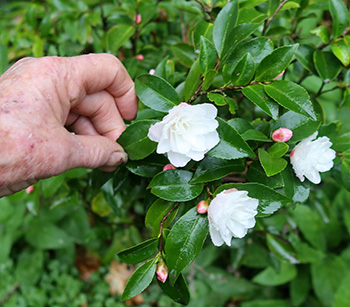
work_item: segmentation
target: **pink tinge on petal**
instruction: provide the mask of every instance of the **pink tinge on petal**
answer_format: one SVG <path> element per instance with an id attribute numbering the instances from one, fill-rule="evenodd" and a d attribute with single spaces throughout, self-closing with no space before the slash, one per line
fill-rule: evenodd
<path id="1" fill-rule="evenodd" d="M 138 24 L 141 23 L 142 19 L 141 15 L 139 14 L 138 13 L 135 17 L 135 21 L 137 25 Z"/>
<path id="2" fill-rule="evenodd" d="M 295 151 L 295 150 L 296 149 L 293 149 L 290 154 L 291 159 L 294 155 Z"/>
<path id="3" fill-rule="evenodd" d="M 232 189 L 224 190 L 223 193 L 226 194 L 237 191 L 239 191 L 235 188 L 230 188 Z"/>
<path id="4" fill-rule="evenodd" d="M 207 200 L 204 200 L 200 201 L 197 205 L 197 211 L 199 214 L 203 214 L 207 213 L 209 205 L 208 201 Z"/>
<path id="5" fill-rule="evenodd" d="M 176 169 L 176 167 L 169 163 L 170 164 L 166 164 L 163 168 L 163 171 Z"/>
<path id="6" fill-rule="evenodd" d="M 168 269 L 166 265 L 163 261 L 160 261 L 157 265 L 156 273 L 157 277 L 157 279 L 163 283 L 167 280 L 168 276 Z"/>
<path id="7" fill-rule="evenodd" d="M 32 193 L 34 190 L 35 189 L 33 185 L 31 186 L 30 186 L 27 188 L 26 188 L 25 192 L 28 194 Z"/>
<path id="8" fill-rule="evenodd" d="M 293 133 L 290 129 L 286 128 L 279 128 L 272 133 L 272 137 L 273 141 L 278 142 L 286 142 L 290 140 L 293 135 Z"/>

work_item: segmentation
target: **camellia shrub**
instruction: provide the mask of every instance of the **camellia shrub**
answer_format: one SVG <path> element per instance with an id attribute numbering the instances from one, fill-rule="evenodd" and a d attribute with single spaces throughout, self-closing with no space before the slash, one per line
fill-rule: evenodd
<path id="1" fill-rule="evenodd" d="M 20 57 L 49 55 L 70 56 L 92 52 L 108 52 L 118 56 L 134 79 L 140 105 L 138 114 L 117 141 L 124 147 L 129 156 L 129 162 L 113 173 L 80 169 L 40 182 L 29 190 L 0 200 L 0 264 L 0 275 L 15 272 L 15 277 L 0 301 L 7 304 L 26 301 L 29 306 L 45 306 L 52 295 L 40 275 L 53 263 L 75 264 L 88 282 L 91 271 L 111 267 L 107 280 L 111 285 L 117 282 L 111 270 L 123 262 L 135 270 L 119 292 L 113 290 L 98 301 L 108 300 L 108 306 L 118 306 L 144 292 L 144 301 L 135 304 L 169 306 L 180 304 L 194 306 L 240 306 L 245 307 L 276 306 L 348 306 L 350 298 L 350 121 L 350 49 L 349 4 L 341 0 L 289 0 L 195 1 L 173 0 L 83 1 L 48 0 L 25 2 L 11 1 L 0 9 L 0 67 L 2 71 Z M 88 287 L 78 286 L 77 305 L 101 306 L 91 292 L 91 281 Z M 82 255 L 94 258 L 94 267 L 87 270 Z M 96 286 L 105 282 L 102 277 L 95 279 Z M 34 288 L 38 298 L 29 300 Z"/>

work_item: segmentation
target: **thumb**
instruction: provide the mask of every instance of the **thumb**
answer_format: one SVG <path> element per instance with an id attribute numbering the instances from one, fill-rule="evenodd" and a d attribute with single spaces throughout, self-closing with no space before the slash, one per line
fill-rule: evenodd
<path id="1" fill-rule="evenodd" d="M 101 167 L 107 171 L 112 171 L 121 164 L 126 163 L 128 158 L 122 147 L 114 141 L 104 136 L 88 135 L 74 135 L 70 134 L 74 145 L 70 147 L 70 154 L 68 158 L 69 168 L 77 168 L 81 167 L 88 168 L 96 168 Z"/>

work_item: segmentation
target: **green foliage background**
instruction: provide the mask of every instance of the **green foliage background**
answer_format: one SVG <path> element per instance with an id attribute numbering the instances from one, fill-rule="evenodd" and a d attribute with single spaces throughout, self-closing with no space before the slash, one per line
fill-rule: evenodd
<path id="1" fill-rule="evenodd" d="M 346 307 L 350 299 L 350 145 L 350 60 L 349 3 L 339 0 L 301 0 L 280 2 L 275 0 L 238 0 L 239 11 L 237 25 L 248 24 L 240 29 L 242 44 L 229 55 L 233 41 L 218 41 L 212 34 L 212 22 L 228 1 L 145 0 L 141 1 L 48 0 L 44 1 L 4 1 L 0 7 L 0 74 L 20 58 L 27 56 L 39 57 L 48 55 L 71 56 L 87 53 L 109 52 L 120 57 L 133 79 L 156 68 L 156 74 L 176 89 L 181 101 L 211 100 L 219 107 L 219 116 L 236 119 L 228 122 L 254 150 L 269 142 L 272 130 L 281 126 L 293 127 L 294 135 L 289 146 L 317 131 L 330 138 L 339 154 L 331 171 L 322 175 L 321 185 L 301 184 L 289 168 L 276 170 L 263 156 L 265 151 L 259 151 L 260 164 L 256 158 L 245 175 L 242 159 L 223 165 L 224 175 L 214 174 L 214 186 L 232 181 L 226 174 L 237 174 L 239 181 L 253 181 L 281 191 L 291 200 L 278 211 L 262 212 L 253 232 L 243 239 L 234 239 L 231 247 L 215 248 L 208 238 L 199 257 L 182 271 L 191 292 L 190 306 L 240 306 L 244 307 L 323 306 Z M 156 192 L 157 182 L 151 181 L 152 193 L 147 188 L 152 178 L 169 161 L 164 157 L 154 155 L 155 145 L 143 137 L 150 124 L 164 113 L 164 105 L 148 99 L 143 90 L 154 86 L 156 94 L 168 96 L 172 89 L 162 93 L 156 77 L 144 75 L 137 79 L 139 96 L 142 100 L 138 117 L 131 127 L 139 124 L 140 129 L 126 131 L 119 141 L 128 151 L 131 161 L 113 174 L 80 169 L 38 183 L 31 195 L 23 192 L 0 200 L 0 306 L 124 306 L 119 295 L 111 295 L 105 277 L 112 261 L 130 261 L 130 254 L 117 254 L 124 250 L 159 234 L 159 222 L 174 203 L 156 199 L 153 194 L 166 199 L 171 196 Z M 246 85 L 254 78 L 248 74 L 256 69 L 254 80 L 265 83 L 265 91 L 273 96 L 273 86 L 283 87 L 282 81 L 270 83 L 278 69 L 285 70 L 283 81 L 290 81 L 305 88 L 312 101 L 317 116 L 300 111 L 294 106 L 285 108 L 283 96 L 277 110 L 258 103 L 252 95 L 262 89 Z M 173 306 L 178 305 L 165 295 L 154 279 L 150 287 L 145 291 L 142 306 Z M 79 279 L 80 272 L 74 266 L 83 249 L 98 259 L 98 268 L 87 281 Z M 199 193 L 180 205 L 167 222 L 175 221 L 208 195 Z M 213 41 L 228 65 L 215 77 L 213 55 Z M 262 36 L 266 37 L 265 45 L 257 54 L 243 43 Z M 197 172 L 192 180 L 198 185 L 213 179 L 206 165 L 202 165 L 203 174 Z M 234 85 L 245 87 L 239 91 L 218 92 L 226 78 Z M 206 158 L 207 165 L 214 165 L 225 152 L 216 151 Z M 260 61 L 274 50 L 278 52 L 258 68 L 254 64 L 260 56 Z M 277 59 L 282 63 L 269 76 L 269 68 Z M 200 87 L 213 92 L 207 96 L 196 91 Z M 241 78 L 232 77 L 238 68 L 245 72 Z M 251 189 L 264 193 L 260 185 L 252 183 Z M 135 23 L 137 13 L 142 15 L 142 23 Z M 166 173 L 182 172 L 182 179 L 187 171 L 179 170 Z M 145 57 L 141 62 L 135 57 L 141 54 Z M 222 24 L 234 28 L 228 21 Z M 169 254 L 177 251 L 169 247 Z"/>

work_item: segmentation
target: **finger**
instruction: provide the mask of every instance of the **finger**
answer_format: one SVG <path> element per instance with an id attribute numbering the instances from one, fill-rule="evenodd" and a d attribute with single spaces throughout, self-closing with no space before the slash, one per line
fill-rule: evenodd
<path id="1" fill-rule="evenodd" d="M 69 121 L 70 122 L 67 121 L 67 125 L 66 125 L 69 130 L 77 134 L 84 135 L 100 135 L 98 131 L 95 128 L 90 119 L 84 116 L 80 116 L 76 114 L 75 120 L 73 122 Z"/>
<path id="2" fill-rule="evenodd" d="M 114 98 L 122 117 L 128 120 L 135 118 L 138 106 L 136 94 L 134 88 L 134 83 L 122 63 L 115 57 L 109 54 L 88 54 L 69 58 L 65 58 L 68 66 L 67 83 L 67 87 L 76 87 L 78 81 L 78 87 L 84 88 L 87 94 L 90 94 L 98 92 L 102 90 L 107 90 Z M 71 88 L 67 92 L 77 93 L 76 88 Z M 71 97 L 73 99 L 78 97 Z"/>
<path id="3" fill-rule="evenodd" d="M 71 144 L 67 164 L 68 169 L 83 167 L 87 168 L 110 167 L 110 170 L 114 170 L 117 166 L 126 162 L 127 160 L 127 155 L 119 144 L 107 138 L 102 136 L 80 135 L 74 135 L 70 134 L 70 142 Z"/>
<path id="4" fill-rule="evenodd" d="M 77 103 L 72 110 L 73 112 L 84 116 L 89 118 L 90 122 L 98 133 L 111 139 L 115 141 L 125 129 L 125 125 L 123 120 L 115 104 L 114 98 L 109 92 L 105 91 L 101 91 L 96 93 L 87 95 L 82 101 Z"/>

